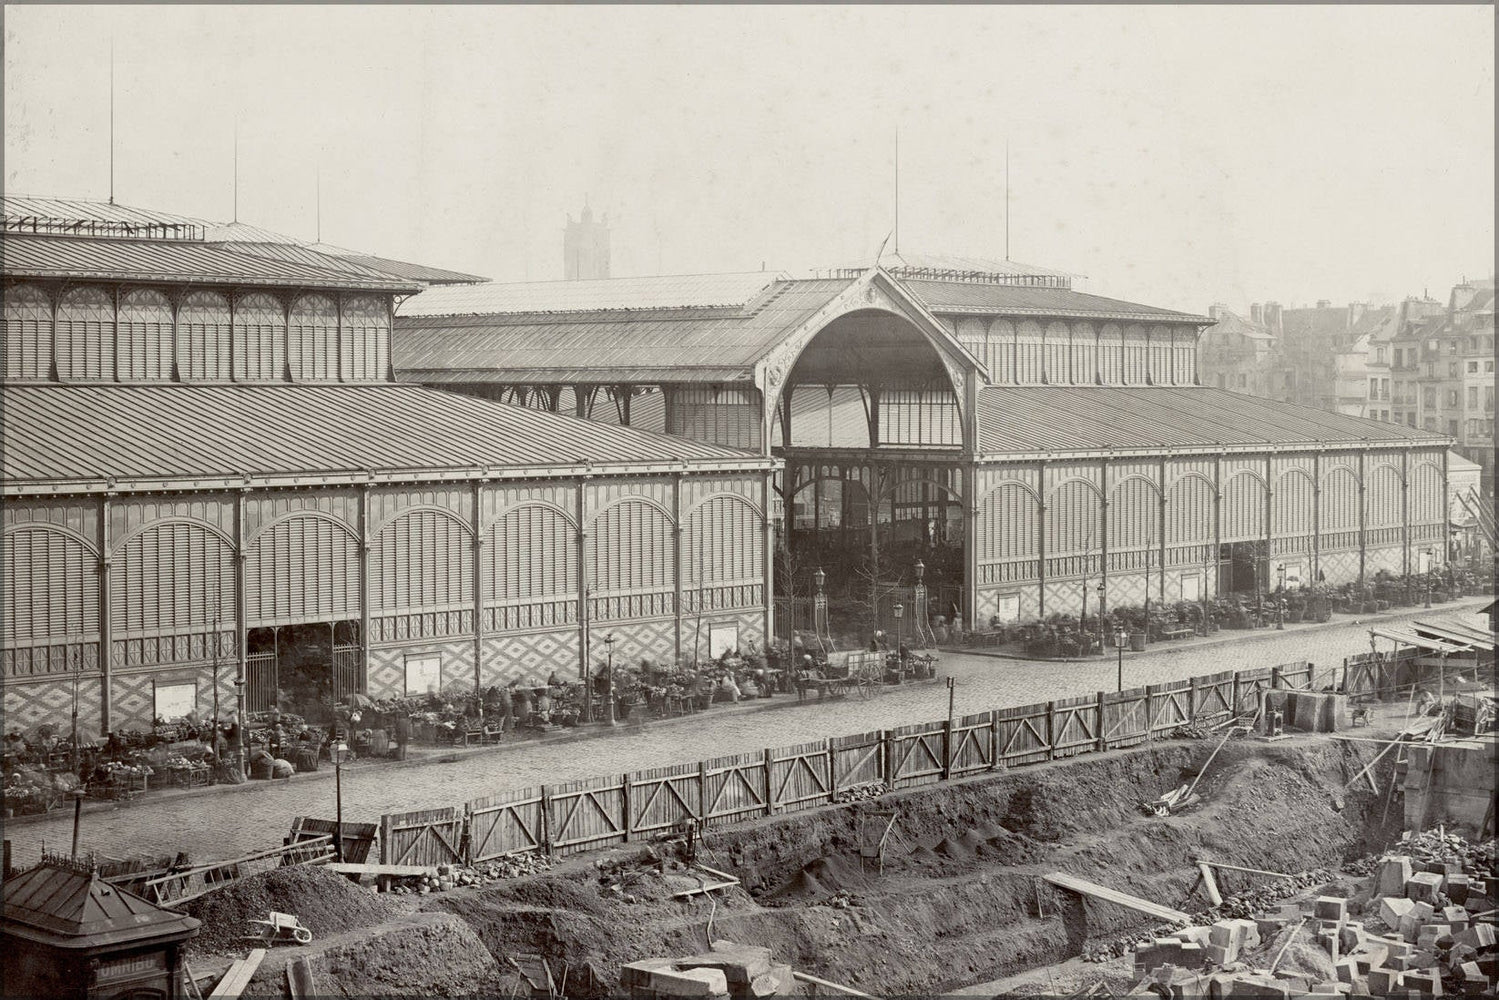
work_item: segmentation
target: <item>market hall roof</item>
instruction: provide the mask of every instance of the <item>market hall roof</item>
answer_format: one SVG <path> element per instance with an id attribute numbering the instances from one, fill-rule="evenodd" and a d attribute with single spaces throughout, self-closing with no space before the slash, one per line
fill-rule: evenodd
<path id="1" fill-rule="evenodd" d="M 775 274 L 753 274 L 562 282 L 513 286 L 478 286 L 431 289 L 406 301 L 398 310 L 392 350 L 393 364 L 401 378 L 422 382 L 544 381 L 749 381 L 757 360 L 851 285 L 848 279 L 780 281 Z M 429 314 L 427 310 L 479 306 L 480 297 L 489 300 L 492 312 L 458 316 Z"/>
<path id="2" fill-rule="evenodd" d="M 741 450 L 408 385 L 7 385 L 0 392 L 5 419 L 0 429 L 0 487 L 5 494 L 87 492 L 106 489 L 215 488 L 450 479 L 539 477 L 609 472 L 637 472 L 652 468 L 767 469 L 771 460 Z"/>
<path id="3" fill-rule="evenodd" d="M 19 235 L 11 233 L 3 239 L 3 272 L 8 278 L 77 279 L 185 284 L 242 285 L 355 289 L 408 294 L 419 289 L 416 283 L 382 275 L 360 274 L 283 258 L 244 253 L 215 244 L 174 240 L 88 238 L 42 235 Z"/>
<path id="4" fill-rule="evenodd" d="M 1203 386 L 1002 386 L 985 388 L 978 394 L 979 453 L 990 458 L 1057 453 L 1135 451 L 1156 454 L 1165 448 L 1206 452 L 1304 446 L 1353 447 L 1440 445 L 1450 441 L 1441 434 Z"/>
<path id="5" fill-rule="evenodd" d="M 429 289 L 400 304 L 393 336 L 393 363 L 401 378 L 432 384 L 488 382 L 715 382 L 751 379 L 756 361 L 871 272 L 801 280 L 770 272 L 477 285 Z M 1208 318 L 1074 292 L 1065 288 L 1028 287 L 972 281 L 911 280 L 877 271 L 925 315 L 941 317 L 969 314 L 1208 325 Z"/>
<path id="6" fill-rule="evenodd" d="M 471 283 L 487 281 L 479 276 L 380 257 L 319 243 L 311 244 L 287 235 L 238 221 L 223 223 L 183 215 L 97 201 L 0 195 L 0 220 L 7 235 L 118 238 L 171 242 L 188 242 L 228 247 L 237 253 L 295 261 L 321 269 L 362 275 L 407 292 L 430 284 Z"/>

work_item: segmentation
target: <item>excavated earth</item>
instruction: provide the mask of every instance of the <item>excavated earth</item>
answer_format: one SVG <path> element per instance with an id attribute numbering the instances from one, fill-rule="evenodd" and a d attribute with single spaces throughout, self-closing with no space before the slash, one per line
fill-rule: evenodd
<path id="1" fill-rule="evenodd" d="M 1206 771 L 1188 811 L 1164 818 L 1145 815 L 1139 806 L 1195 777 L 1217 740 L 1173 740 L 1106 754 L 1052 762 L 709 831 L 697 855 L 702 863 L 739 876 L 742 886 L 684 900 L 670 898 L 681 879 L 649 862 L 669 849 L 640 845 L 573 858 L 543 874 L 427 896 L 394 897 L 386 911 L 355 906 L 362 918 L 305 948 L 278 949 L 253 981 L 251 993 L 286 996 L 286 962 L 299 955 L 309 956 L 320 994 L 508 995 L 527 992 L 510 958 L 543 954 L 570 998 L 617 996 L 619 966 L 629 960 L 701 952 L 712 938 L 764 945 L 798 970 L 881 995 L 931 995 L 1073 960 L 1093 943 L 1111 941 L 1154 924 L 1148 917 L 1054 889 L 1039 876 L 1060 870 L 1190 912 L 1205 908 L 1191 856 L 1275 871 L 1326 870 L 1384 847 L 1400 834 L 1402 804 L 1384 794 L 1391 781 L 1388 758 L 1374 769 L 1379 795 L 1362 780 L 1344 789 L 1372 754 L 1367 745 L 1306 735 L 1282 741 L 1230 740 Z M 892 808 L 899 813 L 882 872 L 861 866 L 856 848 L 861 816 Z M 614 892 L 599 866 L 638 871 L 624 892 Z M 1250 876 L 1233 876 L 1226 892 L 1248 888 Z M 345 882 L 338 892 L 368 893 Z"/>

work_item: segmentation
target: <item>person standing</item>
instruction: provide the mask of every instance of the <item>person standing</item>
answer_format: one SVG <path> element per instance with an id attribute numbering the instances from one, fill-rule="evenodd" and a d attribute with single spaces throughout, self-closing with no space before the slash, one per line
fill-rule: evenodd
<path id="1" fill-rule="evenodd" d="M 409 714 L 404 711 L 396 710 L 394 724 L 394 731 L 396 747 L 395 760 L 405 760 L 411 733 L 411 723 Z"/>

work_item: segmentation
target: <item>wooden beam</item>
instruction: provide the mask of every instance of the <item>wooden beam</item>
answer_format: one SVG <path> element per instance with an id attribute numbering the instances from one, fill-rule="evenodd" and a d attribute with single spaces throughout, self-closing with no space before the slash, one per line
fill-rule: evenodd
<path id="1" fill-rule="evenodd" d="M 1187 913 L 1159 904 L 1073 876 L 1058 871 L 1042 876 L 1046 881 L 1060 888 L 1090 896 L 1169 922 L 1190 923 L 1191 918 Z"/>
<path id="2" fill-rule="evenodd" d="M 872 995 L 859 991 L 853 988 L 822 979 L 807 973 L 792 971 L 793 979 L 810 984 L 816 987 L 833 990 L 844 995 L 865 998 L 869 1000 L 876 1000 Z"/>
<path id="3" fill-rule="evenodd" d="M 246 958 L 236 960 L 226 972 L 214 989 L 208 996 L 208 1000 L 239 997 L 251 980 L 267 954 L 267 948 L 257 948 L 251 950 Z"/>

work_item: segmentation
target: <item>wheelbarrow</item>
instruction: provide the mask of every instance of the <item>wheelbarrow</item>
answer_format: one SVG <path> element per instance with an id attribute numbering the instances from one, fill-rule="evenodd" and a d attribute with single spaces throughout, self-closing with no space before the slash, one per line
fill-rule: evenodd
<path id="1" fill-rule="evenodd" d="M 303 926 L 295 915 L 271 911 L 265 920 L 247 920 L 250 930 L 245 938 L 259 941 L 268 946 L 289 942 L 301 945 L 309 944 L 314 939 L 310 929 Z"/>

